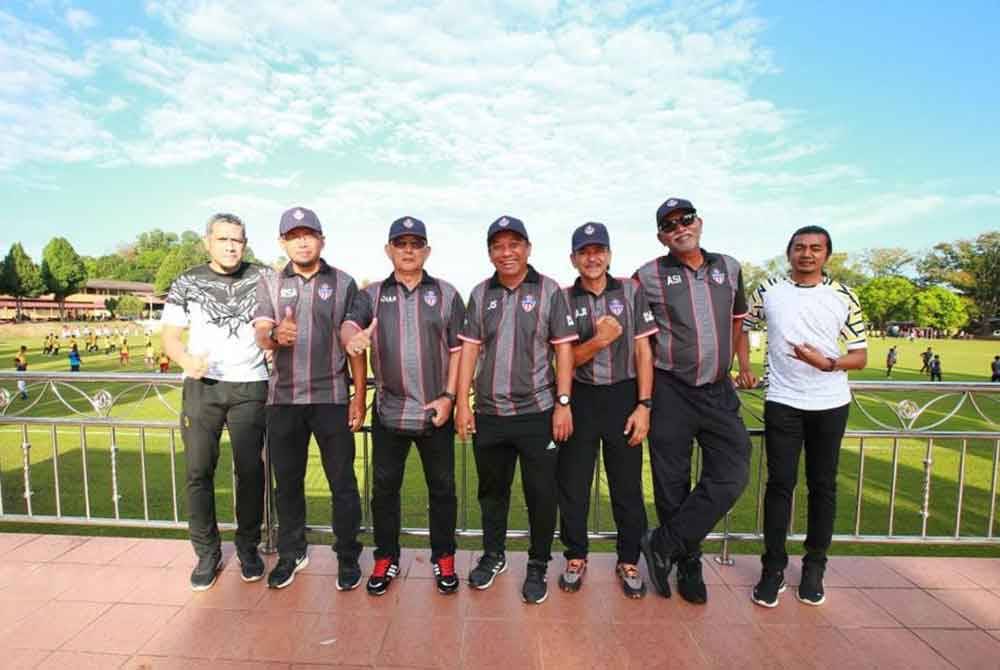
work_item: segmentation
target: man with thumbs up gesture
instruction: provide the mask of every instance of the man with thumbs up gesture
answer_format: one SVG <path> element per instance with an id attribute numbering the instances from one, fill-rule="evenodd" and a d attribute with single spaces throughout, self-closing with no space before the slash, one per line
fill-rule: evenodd
<path id="1" fill-rule="evenodd" d="M 429 492 L 431 559 L 438 589 L 443 594 L 454 593 L 459 587 L 454 565 L 457 506 L 454 473 L 454 425 L 452 417 L 461 348 L 458 336 L 466 313 L 460 296 L 453 286 L 424 272 L 424 265 L 430 253 L 424 223 L 412 217 L 402 217 L 391 225 L 385 251 L 394 268 L 388 277 L 361 290 L 341 330 L 342 343 L 351 356 L 370 349 L 376 389 L 372 420 L 373 456 L 373 486 L 372 509 L 375 544 L 375 564 L 366 588 L 371 595 L 383 595 L 399 572 L 400 495 L 405 465 L 411 444 L 415 443 L 421 458 Z"/>
<path id="2" fill-rule="evenodd" d="M 320 258 L 324 243 L 323 231 L 316 213 L 298 206 L 285 212 L 280 219 L 280 243 L 290 261 L 282 271 L 257 283 L 256 340 L 261 349 L 273 351 L 267 406 L 268 447 L 277 482 L 278 539 L 279 561 L 268 577 L 269 588 L 284 588 L 293 582 L 295 574 L 309 564 L 305 532 L 306 510 L 304 485 L 310 437 L 315 437 L 333 498 L 334 549 L 338 557 L 338 590 L 357 588 L 362 578 L 358 560 L 362 547 L 357 539 L 361 518 L 360 496 L 354 470 L 355 444 L 353 432 L 360 429 L 365 416 L 366 372 L 363 355 L 347 356 L 338 333 L 359 290 L 353 278 Z M 353 398 L 349 392 L 347 374 L 349 361 L 354 388 Z"/>

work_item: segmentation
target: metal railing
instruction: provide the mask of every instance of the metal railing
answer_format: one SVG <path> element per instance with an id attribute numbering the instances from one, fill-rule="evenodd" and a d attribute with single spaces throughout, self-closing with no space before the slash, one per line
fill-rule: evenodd
<path id="1" fill-rule="evenodd" d="M 178 489 L 183 487 L 183 470 L 178 461 L 181 375 L 146 373 L 34 373 L 0 372 L 0 522 L 186 529 Z M 857 459 L 853 466 L 841 460 L 840 476 L 856 479 L 850 531 L 835 533 L 834 541 L 954 544 L 1000 544 L 995 532 L 1000 458 L 1000 383 L 854 382 L 853 420 L 870 425 L 847 431 L 841 453 Z M 708 539 L 723 542 L 719 562 L 730 563 L 730 542 L 762 539 L 765 470 L 763 422 L 759 410 L 762 391 L 742 393 L 754 450 L 752 479 L 746 494 Z M 459 496 L 458 535 L 482 535 L 472 524 L 470 482 L 473 474 L 469 443 L 458 443 L 456 482 Z M 607 517 L 607 484 L 600 459 L 594 477 L 590 529 L 592 539 L 614 538 L 614 525 Z M 885 532 L 864 532 L 871 500 L 866 494 L 866 466 L 886 470 L 884 482 L 868 477 L 869 487 L 883 487 Z M 947 500 L 950 533 L 932 532 L 942 526 L 932 504 L 949 483 L 934 466 L 943 454 L 956 463 L 953 500 Z M 361 430 L 363 529 L 370 529 L 371 466 L 369 426 Z M 269 485 L 266 492 L 264 550 L 273 550 L 276 533 L 273 492 L 266 448 L 264 453 Z M 919 515 L 919 531 L 899 532 L 899 495 L 911 495 L 911 511 Z M 969 496 L 977 497 L 986 528 L 970 532 L 966 512 Z M 920 450 L 920 472 L 903 477 L 904 453 Z M 3 490 L 19 480 L 23 505 L 8 503 Z M 801 514 L 794 495 L 790 540 L 805 539 L 793 526 Z M 80 453 L 73 456 L 60 446 L 71 431 Z M 120 505 L 125 495 L 142 502 L 133 504 L 131 515 Z M 696 449 L 693 470 L 696 479 L 702 461 Z M 404 533 L 426 535 L 429 529 L 410 527 Z M 24 382 L 27 400 L 19 399 L 18 381 Z M 235 519 L 219 524 L 223 530 L 236 529 Z M 528 531 L 513 528 L 510 537 L 525 537 Z M 38 433 L 47 433 L 47 447 L 39 445 Z M 330 526 L 311 526 L 309 530 L 331 532 Z M 987 478 L 981 472 L 984 462 L 991 464 Z M 150 460 L 161 461 L 166 454 L 168 463 L 150 465 Z M 45 505 L 34 501 L 47 493 Z M 969 475 L 975 474 L 978 484 L 970 484 Z M 169 487 L 162 481 L 169 470 Z M 32 457 L 37 448 L 45 457 Z M 974 460 L 979 470 L 969 470 Z M 235 511 L 235 478 L 232 485 Z"/>

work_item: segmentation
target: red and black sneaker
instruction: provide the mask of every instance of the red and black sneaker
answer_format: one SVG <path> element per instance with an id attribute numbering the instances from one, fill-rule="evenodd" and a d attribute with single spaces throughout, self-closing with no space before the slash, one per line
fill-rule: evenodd
<path id="1" fill-rule="evenodd" d="M 375 560 L 374 567 L 366 586 L 367 590 L 369 594 L 379 596 L 384 595 L 395 577 L 399 575 L 399 566 L 398 559 L 394 557 L 392 558 L 379 558 Z"/>
<path id="2" fill-rule="evenodd" d="M 443 594 L 449 594 L 454 593 L 458 590 L 459 581 L 454 566 L 455 558 L 453 554 L 442 556 L 433 562 L 433 570 L 437 585 L 438 591 Z"/>

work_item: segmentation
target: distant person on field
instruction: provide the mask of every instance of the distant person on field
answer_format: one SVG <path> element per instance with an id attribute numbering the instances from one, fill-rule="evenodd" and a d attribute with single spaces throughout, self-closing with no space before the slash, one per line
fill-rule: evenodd
<path id="1" fill-rule="evenodd" d="M 896 346 L 892 346 L 888 352 L 886 358 L 886 378 L 890 377 L 892 372 L 892 368 L 897 364 L 898 356 Z"/>
<path id="2" fill-rule="evenodd" d="M 933 356 L 933 352 L 931 347 L 927 347 L 927 348 L 921 355 L 922 362 L 922 366 L 918 373 L 929 373 L 930 369 L 930 363 Z"/>
<path id="3" fill-rule="evenodd" d="M 147 368 L 153 368 L 155 364 L 155 354 L 153 346 L 151 340 L 147 335 L 147 341 L 145 347 L 144 362 Z"/>
<path id="4" fill-rule="evenodd" d="M 21 372 L 26 372 L 28 368 L 27 346 L 21 345 L 18 355 L 14 359 L 16 371 Z M 20 397 L 24 400 L 28 400 L 27 385 L 26 381 L 22 379 L 18 379 L 17 384 Z"/>
<path id="5" fill-rule="evenodd" d="M 72 344 L 68 355 L 71 372 L 80 372 L 81 359 L 77 344 Z"/>
<path id="6" fill-rule="evenodd" d="M 168 373 L 170 364 L 170 359 L 165 353 L 161 352 L 158 358 L 159 369 L 160 373 Z"/>
<path id="7" fill-rule="evenodd" d="M 930 363 L 930 381 L 942 381 L 941 368 L 941 363 L 939 355 L 934 355 L 934 356 Z"/>
<path id="8" fill-rule="evenodd" d="M 127 367 L 129 364 L 129 351 L 128 344 L 127 340 L 123 337 L 121 341 L 121 347 L 119 353 L 119 362 L 121 367 Z"/>
<path id="9" fill-rule="evenodd" d="M 994 357 L 991 363 L 991 382 L 1000 382 L 1000 354 Z"/>

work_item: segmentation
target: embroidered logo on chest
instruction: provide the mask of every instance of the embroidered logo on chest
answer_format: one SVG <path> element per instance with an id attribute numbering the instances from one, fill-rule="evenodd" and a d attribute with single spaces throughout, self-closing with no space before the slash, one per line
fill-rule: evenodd
<path id="1" fill-rule="evenodd" d="M 396 303 L 396 295 L 384 295 L 379 299 L 383 303 Z"/>
<path id="2" fill-rule="evenodd" d="M 587 317 L 588 311 L 586 307 L 580 307 L 575 310 L 574 318 L 579 319 Z"/>
<path id="3" fill-rule="evenodd" d="M 324 283 L 320 287 L 317 292 L 321 300 L 326 301 L 333 295 L 333 289 L 328 284 Z"/>
<path id="4" fill-rule="evenodd" d="M 428 290 L 423 293 L 423 300 L 429 307 L 433 307 L 437 304 L 438 300 L 437 293 L 433 290 Z"/>
<path id="5" fill-rule="evenodd" d="M 492 299 L 489 303 L 486 309 L 488 311 L 497 309 L 498 304 L 496 299 Z"/>
<path id="6" fill-rule="evenodd" d="M 675 274 L 673 275 L 669 275 L 666 279 L 666 285 L 669 286 L 682 283 L 682 278 L 680 274 Z"/>
<path id="7" fill-rule="evenodd" d="M 528 313 L 532 312 L 537 304 L 536 298 L 533 295 L 529 294 L 522 298 L 521 305 L 523 310 Z"/>
<path id="8" fill-rule="evenodd" d="M 282 288 L 280 291 L 280 298 L 293 298 L 297 296 L 297 289 L 294 287 L 289 287 L 287 288 Z"/>
<path id="9" fill-rule="evenodd" d="M 726 278 L 725 274 L 717 268 L 713 268 L 710 273 L 711 279 L 720 285 L 724 283 Z"/>
<path id="10" fill-rule="evenodd" d="M 615 316 L 619 316 L 624 312 L 625 306 L 620 300 L 616 298 L 612 298 L 608 304 L 610 310 Z"/>

